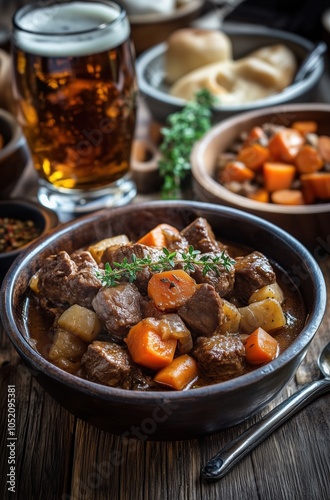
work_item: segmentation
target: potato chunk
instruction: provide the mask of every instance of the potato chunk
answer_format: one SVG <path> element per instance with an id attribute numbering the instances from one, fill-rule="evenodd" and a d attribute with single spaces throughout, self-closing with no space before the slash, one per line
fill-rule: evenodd
<path id="1" fill-rule="evenodd" d="M 241 315 L 237 307 L 233 304 L 223 299 L 223 308 L 224 318 L 219 330 L 221 334 L 232 333 L 236 333 L 239 331 L 239 327 L 241 318 Z"/>
<path id="2" fill-rule="evenodd" d="M 95 312 L 76 304 L 74 304 L 65 311 L 58 319 L 58 325 L 62 328 L 77 336 L 85 342 L 90 343 L 98 336 L 102 329 L 102 325 Z"/>
<path id="3" fill-rule="evenodd" d="M 268 298 L 272 298 L 276 300 L 281 304 L 282 303 L 284 299 L 284 295 L 281 288 L 280 287 L 276 281 L 275 283 L 268 285 L 265 286 L 257 290 L 250 296 L 249 300 L 249 304 L 267 299 Z"/>
<path id="4" fill-rule="evenodd" d="M 241 315 L 240 328 L 244 333 L 252 333 L 256 328 L 260 327 L 268 332 L 284 326 L 286 322 L 282 308 L 279 302 L 272 298 L 267 298 L 267 299 L 257 302 L 252 303 L 245 307 L 239 308 L 239 311 Z"/>
<path id="5" fill-rule="evenodd" d="M 74 361 L 69 360 L 66 358 L 60 358 L 54 361 L 53 360 L 53 364 L 65 371 L 69 373 L 75 374 L 77 372 L 81 365 L 80 360 Z"/>
<path id="6" fill-rule="evenodd" d="M 55 362 L 63 358 L 70 361 L 76 361 L 80 359 L 87 349 L 87 344 L 78 337 L 68 331 L 61 328 L 58 328 L 54 336 L 53 343 L 50 349 L 49 354 L 49 360 Z"/>
<path id="7" fill-rule="evenodd" d="M 88 250 L 98 264 L 101 262 L 102 256 L 105 250 L 110 247 L 114 246 L 118 246 L 125 245 L 129 243 L 129 238 L 125 235 L 118 235 L 113 237 L 112 237 L 101 240 L 93 245 L 89 246 Z"/>
<path id="8" fill-rule="evenodd" d="M 38 282 L 39 280 L 38 275 L 36 272 L 31 278 L 29 284 L 29 286 L 33 292 L 37 294 L 39 293 Z"/>

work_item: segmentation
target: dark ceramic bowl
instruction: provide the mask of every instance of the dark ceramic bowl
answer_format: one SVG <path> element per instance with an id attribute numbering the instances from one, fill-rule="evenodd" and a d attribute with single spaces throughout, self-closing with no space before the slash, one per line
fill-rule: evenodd
<path id="1" fill-rule="evenodd" d="M 68 410 L 80 418 L 106 431 L 128 437 L 133 436 L 153 440 L 181 440 L 209 434 L 234 425 L 248 418 L 269 403 L 293 376 L 322 320 L 326 302 L 326 293 L 324 279 L 316 262 L 302 245 L 280 229 L 256 217 L 231 209 L 208 204 L 181 201 L 183 202 L 152 202 L 99 212 L 63 226 L 47 237 L 30 246 L 29 251 L 20 256 L 5 279 L 1 292 L 2 316 L 5 328 L 12 342 L 32 373 L 49 394 Z M 202 388 L 180 392 L 139 392 L 107 387 L 78 378 L 63 371 L 45 360 L 29 343 L 30 334 L 24 321 L 23 307 L 30 277 L 36 272 L 46 256 L 64 249 L 70 252 L 106 236 L 125 233 L 132 239 L 136 239 L 160 222 L 166 222 L 182 228 L 200 215 L 208 220 L 218 236 L 258 249 L 288 272 L 299 287 L 306 307 L 307 317 L 305 326 L 292 345 L 274 361 L 252 372 L 232 380 Z"/>
<path id="2" fill-rule="evenodd" d="M 30 158 L 30 154 L 25 137 L 21 128 L 12 114 L 7 111 L 0 109 L 0 133 L 4 140 L 4 145 L 0 150 L 0 170 L 1 174 L 0 191 L 0 199 L 8 197 L 13 190 L 22 174 Z"/>
<path id="3" fill-rule="evenodd" d="M 0 218 L 8 217 L 24 221 L 28 220 L 32 220 L 39 231 L 41 236 L 46 234 L 48 230 L 56 226 L 58 222 L 58 218 L 55 212 L 43 207 L 37 203 L 31 201 L 19 200 L 6 200 L 4 201 L 0 201 Z M 31 241 L 16 250 L 0 253 L 0 284 L 3 279 L 10 266 L 21 252 L 24 252 L 28 246 L 33 242 Z"/>

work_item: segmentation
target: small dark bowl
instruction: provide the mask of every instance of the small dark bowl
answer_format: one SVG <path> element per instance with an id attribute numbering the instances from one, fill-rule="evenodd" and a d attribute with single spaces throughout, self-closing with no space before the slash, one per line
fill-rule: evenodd
<path id="1" fill-rule="evenodd" d="M 30 246 L 28 251 L 21 255 L 6 276 L 1 292 L 1 302 L 3 323 L 9 337 L 32 373 L 49 394 L 71 413 L 101 429 L 123 436 L 154 440 L 181 440 L 209 434 L 234 425 L 246 419 L 268 404 L 293 376 L 322 320 L 326 302 L 326 291 L 323 276 L 316 262 L 305 248 L 288 234 L 269 223 L 258 218 L 233 209 L 203 203 L 183 202 L 153 202 L 111 210 L 107 209 L 67 224 Z M 132 239 L 136 239 L 160 222 L 166 222 L 182 228 L 200 215 L 208 220 L 218 236 L 259 250 L 278 263 L 292 278 L 300 289 L 307 313 L 305 326 L 294 342 L 278 358 L 266 365 L 238 378 L 206 387 L 180 392 L 146 392 L 132 391 L 102 386 L 67 373 L 48 362 L 29 344 L 30 333 L 24 320 L 23 308 L 29 281 L 46 257 L 63 249 L 71 252 L 101 238 L 108 236 L 125 233 Z"/>
<path id="2" fill-rule="evenodd" d="M 8 197 L 15 187 L 25 168 L 29 160 L 30 156 L 29 149 L 25 137 L 21 128 L 12 114 L 7 111 L 0 109 L 0 133 L 3 137 L 4 141 L 4 145 L 0 150 L 0 172 L 1 176 L 0 191 L 0 199 Z"/>
<path id="3" fill-rule="evenodd" d="M 25 221 L 28 220 L 32 220 L 40 232 L 40 236 L 45 235 L 47 231 L 56 226 L 58 222 L 58 218 L 55 212 L 45 208 L 38 204 L 31 201 L 19 200 L 7 200 L 5 201 L 0 201 L 0 218 L 8 217 Z M 10 266 L 21 252 L 23 252 L 32 242 L 32 241 L 16 250 L 0 253 L 0 284 L 3 279 Z"/>

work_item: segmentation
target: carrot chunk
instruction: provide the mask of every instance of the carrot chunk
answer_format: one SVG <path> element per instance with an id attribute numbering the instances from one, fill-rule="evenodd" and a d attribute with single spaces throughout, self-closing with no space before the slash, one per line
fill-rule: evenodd
<path id="1" fill-rule="evenodd" d="M 305 203 L 304 197 L 302 191 L 297 189 L 281 189 L 283 190 L 274 191 L 271 195 L 271 199 L 273 203 L 284 205 L 304 205 Z"/>
<path id="2" fill-rule="evenodd" d="M 178 269 L 180 270 L 172 270 L 154 274 L 148 282 L 148 295 L 154 302 L 157 308 L 162 311 L 169 310 L 174 310 L 182 306 L 195 292 L 197 288 L 197 285 L 194 279 L 189 276 L 185 271 Z"/>
<path id="3" fill-rule="evenodd" d="M 295 163 L 297 170 L 299 174 L 305 174 L 312 173 L 318 171 L 323 167 L 324 163 L 322 157 L 318 151 L 313 147 L 309 145 L 303 145 L 300 149 L 295 158 Z"/>
<path id="4" fill-rule="evenodd" d="M 267 137 L 265 133 L 261 127 L 257 126 L 255 126 L 250 130 L 244 142 L 244 146 L 247 146 L 252 144 L 262 139 L 266 139 Z"/>
<path id="5" fill-rule="evenodd" d="M 274 159 L 276 159 L 282 162 L 291 163 L 294 159 L 305 140 L 301 134 L 296 130 L 289 128 L 284 128 L 274 134 L 270 140 L 268 145 L 270 153 Z"/>
<path id="6" fill-rule="evenodd" d="M 306 135 L 308 133 L 314 133 L 316 132 L 318 127 L 316 122 L 314 121 L 297 121 L 292 123 L 291 128 L 296 130 L 300 132 L 302 135 Z"/>
<path id="7" fill-rule="evenodd" d="M 257 143 L 247 146 L 242 148 L 238 153 L 237 160 L 244 163 L 246 167 L 252 170 L 256 170 L 260 168 L 269 157 L 269 149 Z"/>
<path id="8" fill-rule="evenodd" d="M 330 172 L 316 172 L 318 173 L 305 174 L 301 175 L 300 178 L 302 184 L 302 188 L 305 196 L 309 196 L 309 200 L 313 196 L 322 200 L 330 200 Z"/>
<path id="9" fill-rule="evenodd" d="M 293 165 L 277 162 L 265 162 L 263 170 L 264 184 L 267 191 L 270 192 L 276 191 L 282 189 L 287 189 L 290 187 L 295 176 L 296 170 L 295 166 Z"/>
<path id="10" fill-rule="evenodd" d="M 220 172 L 219 179 L 222 184 L 234 181 L 239 182 L 243 182 L 247 180 L 251 180 L 256 174 L 242 162 L 236 161 L 231 161 L 226 164 L 224 169 Z"/>
<path id="11" fill-rule="evenodd" d="M 162 248 L 166 246 L 167 241 L 166 237 L 166 233 L 173 233 L 177 234 L 179 233 L 178 229 L 166 223 L 162 223 L 157 226 L 140 238 L 137 242 L 149 246 L 153 246 Z"/>
<path id="12" fill-rule="evenodd" d="M 157 322 L 153 323 L 148 318 L 142 320 L 131 328 L 125 340 L 129 351 L 133 361 L 144 366 L 154 370 L 158 370 L 166 366 L 172 362 L 177 344 L 177 340 L 172 338 L 165 340 L 162 339 L 159 333 Z"/>
<path id="13" fill-rule="evenodd" d="M 248 198 L 259 202 L 268 203 L 269 201 L 269 192 L 265 189 L 261 188 L 253 192 L 249 193 L 247 196 Z"/>
<path id="14" fill-rule="evenodd" d="M 187 354 L 185 354 L 176 358 L 168 365 L 164 368 L 159 371 L 154 378 L 156 382 L 163 385 L 176 390 L 180 390 L 184 389 L 187 385 L 197 377 L 198 373 L 197 364 L 196 360 Z"/>
<path id="15" fill-rule="evenodd" d="M 330 162 L 330 137 L 328 136 L 320 136 L 318 140 L 318 150 L 321 156 L 326 163 Z"/>
<path id="16" fill-rule="evenodd" d="M 273 337 L 260 327 L 259 326 L 256 330 L 249 335 L 245 342 L 245 348 L 246 358 L 247 362 L 253 365 L 261 365 L 266 363 L 276 358 L 278 353 L 278 342 Z"/>

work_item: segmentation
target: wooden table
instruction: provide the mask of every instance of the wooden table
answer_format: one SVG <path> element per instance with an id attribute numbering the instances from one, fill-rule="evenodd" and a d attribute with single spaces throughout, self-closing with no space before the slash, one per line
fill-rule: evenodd
<path id="1" fill-rule="evenodd" d="M 207 483 L 201 478 L 200 469 L 221 448 L 275 406 L 305 384 L 318 377 L 317 358 L 322 348 L 330 338 L 330 299 L 328 298 L 327 311 L 321 326 L 314 339 L 303 362 L 292 381 L 264 411 L 240 425 L 213 435 L 189 441 L 169 442 L 148 442 L 141 440 L 129 440 L 100 431 L 74 417 L 52 400 L 32 377 L 9 342 L 0 323 L 1 459 L 0 465 L 1 477 L 0 498 L 13 498 L 23 500 L 216 500 L 330 500 L 330 426 L 329 413 L 330 395 L 323 396 L 299 413 L 280 428 L 222 479 L 215 483 Z M 15 386 L 16 436 L 14 451 L 8 447 L 7 420 L 8 411 L 6 395 Z M 330 249 L 320 264 L 326 280 L 328 293 L 330 298 Z M 14 458 L 16 493 L 8 492 L 9 458 Z M 314 100 L 329 100 L 328 76 L 318 88 L 322 95 Z"/>
<path id="2" fill-rule="evenodd" d="M 25 367 L 0 326 L 1 408 L 1 498 L 15 498 L 25 500 L 173 500 L 221 499 L 230 500 L 329 500 L 330 454 L 330 425 L 329 414 L 330 394 L 317 400 L 286 423 L 240 463 L 220 481 L 210 484 L 201 479 L 200 469 L 219 449 L 259 418 L 260 414 L 240 425 L 214 435 L 190 441 L 168 442 L 149 442 L 129 440 L 100 431 L 72 416 L 47 395 Z M 328 297 L 327 312 L 302 364 L 291 382 L 272 403 L 262 413 L 266 412 L 301 387 L 318 376 L 316 360 L 321 349 L 329 339 L 330 323 L 330 301 Z M 16 401 L 15 481 L 17 494 L 8 493 L 6 483 L 9 466 L 10 450 L 7 446 L 7 391 L 15 385 Z M 322 265 L 330 298 L 330 255 Z"/>

